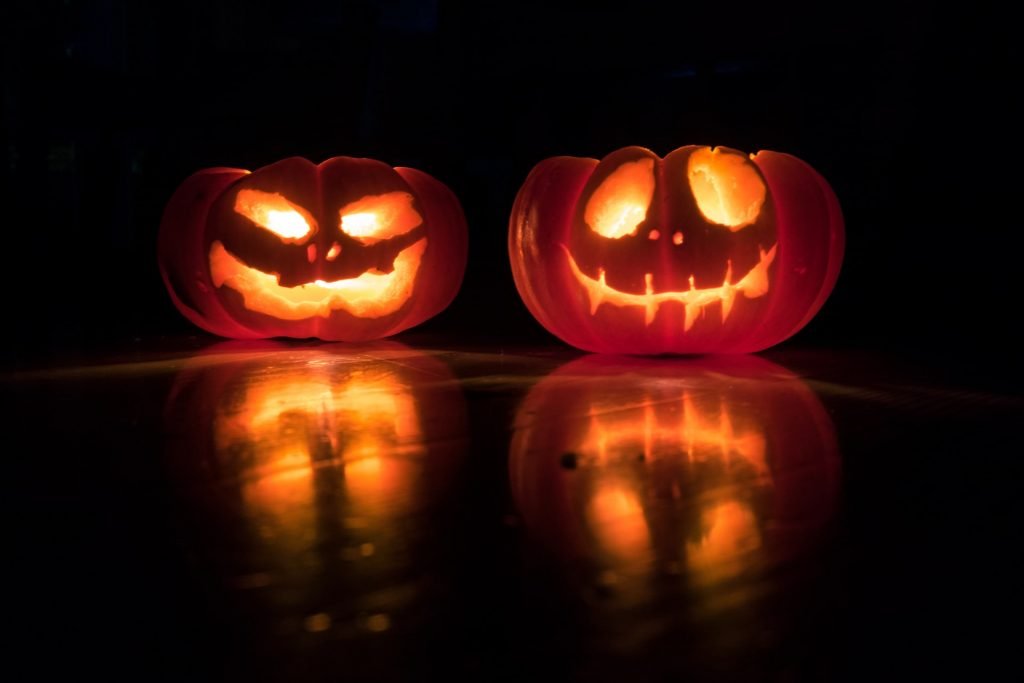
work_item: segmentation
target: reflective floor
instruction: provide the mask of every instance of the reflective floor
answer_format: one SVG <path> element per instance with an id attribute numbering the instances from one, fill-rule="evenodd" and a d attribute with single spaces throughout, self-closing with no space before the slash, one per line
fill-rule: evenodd
<path id="1" fill-rule="evenodd" d="M 174 346 L 7 372 L 2 387 L 11 440 L 14 602 L 23 630 L 29 669 L 39 674 L 95 671 L 130 680 L 596 680 L 877 680 L 880 673 L 964 670 L 974 676 L 1012 650 L 1012 633 L 994 627 L 997 614 L 1013 604 L 1021 468 L 1013 432 L 1024 416 L 1024 402 L 988 381 L 935 379 L 937 370 L 865 354 L 801 350 L 696 359 L 636 359 L 582 355 L 562 348 L 457 351 L 388 342 L 365 346 L 230 342 L 206 346 L 191 339 Z"/>

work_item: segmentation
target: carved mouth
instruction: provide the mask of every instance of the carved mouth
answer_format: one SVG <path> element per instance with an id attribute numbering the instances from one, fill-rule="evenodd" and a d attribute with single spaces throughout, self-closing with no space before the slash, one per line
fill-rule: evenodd
<path id="1" fill-rule="evenodd" d="M 645 273 L 646 291 L 641 294 L 623 292 L 607 284 L 604 268 L 598 269 L 598 278 L 592 278 L 581 271 L 568 248 L 563 244 L 571 270 L 577 281 L 587 291 L 592 316 L 603 303 L 619 307 L 637 306 L 645 309 L 645 325 L 651 325 L 662 303 L 669 302 L 683 303 L 685 310 L 684 331 L 690 330 L 699 315 L 707 305 L 721 303 L 722 323 L 728 318 L 738 293 L 742 293 L 746 298 L 759 298 L 769 291 L 768 269 L 774 260 L 777 249 L 777 243 L 768 250 L 759 249 L 760 255 L 759 262 L 738 282 L 732 284 L 732 270 L 730 262 L 723 284 L 718 287 L 699 289 L 695 287 L 693 275 L 690 276 L 690 290 L 657 292 L 653 290 L 653 273 Z"/>
<path id="2" fill-rule="evenodd" d="M 215 287 L 227 286 L 242 295 L 244 305 L 248 310 L 266 314 L 282 320 L 300 320 L 316 316 L 329 317 L 334 310 L 343 310 L 359 318 L 377 318 L 393 313 L 402 307 L 412 294 L 414 281 L 426 246 L 426 238 L 422 238 L 401 251 L 395 258 L 391 273 L 365 272 L 354 278 L 331 281 L 320 280 L 293 287 L 280 286 L 278 275 L 264 272 L 248 266 L 228 251 L 220 241 L 213 241 L 210 251 L 210 271 Z"/>

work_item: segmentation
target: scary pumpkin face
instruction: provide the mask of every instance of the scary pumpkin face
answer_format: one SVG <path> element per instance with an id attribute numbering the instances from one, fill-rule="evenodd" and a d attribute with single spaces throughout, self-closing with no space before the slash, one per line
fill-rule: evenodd
<path id="1" fill-rule="evenodd" d="M 301 158 L 287 159 L 252 173 L 234 169 L 211 169 L 192 176 L 177 192 L 166 210 L 160 237 L 161 270 L 175 304 L 189 319 L 217 334 L 242 338 L 283 336 L 355 341 L 384 337 L 416 324 L 444 309 L 458 290 L 466 260 L 466 230 L 460 207 L 451 192 L 435 180 L 413 169 L 393 168 L 372 160 L 337 157 L 317 166 Z"/>
<path id="2" fill-rule="evenodd" d="M 601 161 L 564 157 L 550 159 L 536 166 L 517 197 L 510 224 L 509 250 L 517 286 L 528 308 L 543 325 L 570 344 L 592 351 L 641 354 L 668 353 L 745 352 L 763 349 L 797 332 L 818 310 L 834 284 L 842 254 L 843 230 L 838 205 L 828 186 L 809 166 L 788 155 L 766 152 L 749 157 L 728 148 L 681 147 L 662 159 L 638 146 L 618 150 Z"/>
<path id="3" fill-rule="evenodd" d="M 571 561 L 598 575 L 611 571 L 622 590 L 646 590 L 658 574 L 681 576 L 690 587 L 715 584 L 786 561 L 813 541 L 835 508 L 839 471 L 836 441 L 830 420 L 817 399 L 799 379 L 782 368 L 756 357 L 725 357 L 703 361 L 659 361 L 613 357 L 588 357 L 567 364 L 532 388 L 516 415 L 509 465 L 513 494 L 527 525 Z"/>

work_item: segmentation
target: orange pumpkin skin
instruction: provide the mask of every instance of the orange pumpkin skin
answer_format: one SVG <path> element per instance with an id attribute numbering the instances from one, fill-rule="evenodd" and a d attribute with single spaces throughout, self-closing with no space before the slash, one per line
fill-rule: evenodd
<path id="1" fill-rule="evenodd" d="M 439 181 L 413 168 L 393 168 L 372 159 L 336 157 L 317 165 L 296 156 L 251 172 L 228 168 L 205 169 L 189 177 L 173 195 L 164 212 L 158 240 L 158 259 L 162 278 L 175 306 L 195 325 L 220 336 L 244 339 L 275 337 L 316 338 L 337 341 L 364 341 L 390 336 L 425 321 L 447 307 L 459 289 L 467 260 L 467 229 L 461 206 L 452 192 Z"/>
<path id="2" fill-rule="evenodd" d="M 632 354 L 746 353 L 771 347 L 799 331 L 818 312 L 838 278 L 844 246 L 844 226 L 837 198 L 823 178 L 807 164 L 787 154 L 765 151 L 749 156 L 732 149 L 686 146 L 660 158 L 648 149 L 627 146 L 599 160 L 556 156 L 535 166 L 518 193 L 510 218 L 509 251 L 514 280 L 526 307 L 548 331 L 570 344 L 587 351 Z"/>

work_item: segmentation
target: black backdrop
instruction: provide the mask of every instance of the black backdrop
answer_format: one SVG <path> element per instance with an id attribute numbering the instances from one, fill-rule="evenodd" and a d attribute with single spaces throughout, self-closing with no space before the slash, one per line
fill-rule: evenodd
<path id="1" fill-rule="evenodd" d="M 1009 19 L 972 6 L 945 13 L 927 2 L 871 5 L 675 2 L 669 8 L 640 2 L 307 2 L 82 2 L 67 0 L 5 7 L 2 187 L 9 210 L 3 224 L 6 347 L 15 362 L 196 332 L 171 306 L 156 271 L 155 237 L 163 205 L 179 182 L 198 167 L 221 165 L 255 168 L 294 154 L 319 161 L 334 155 L 367 156 L 422 169 L 450 185 L 462 200 L 471 230 L 470 263 L 462 293 L 448 310 L 422 329 L 434 339 L 544 343 L 551 338 L 532 320 L 514 292 L 505 249 L 507 218 L 516 190 L 534 163 L 553 154 L 599 156 L 633 143 L 663 154 L 682 144 L 700 143 L 791 152 L 812 164 L 833 184 L 845 211 L 849 247 L 837 289 L 817 319 L 791 343 L 952 352 L 1017 347 L 1020 199 L 1015 157 L 1019 134 L 1020 51 Z"/>

